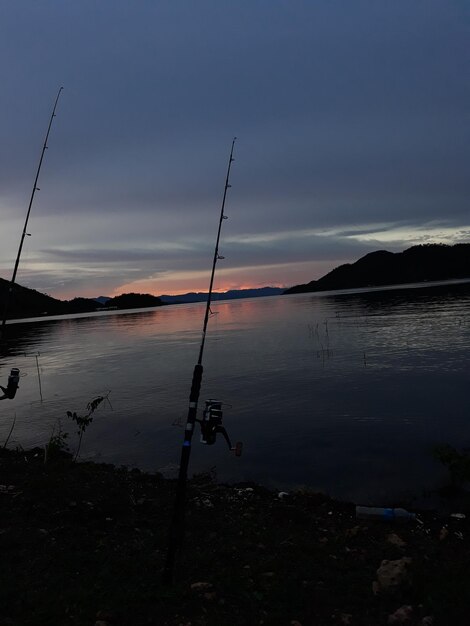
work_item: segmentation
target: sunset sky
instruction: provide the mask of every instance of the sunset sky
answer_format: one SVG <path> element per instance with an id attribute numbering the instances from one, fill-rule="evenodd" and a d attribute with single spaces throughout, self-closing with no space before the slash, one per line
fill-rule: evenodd
<path id="1" fill-rule="evenodd" d="M 334 267 L 378 248 L 398 251 L 417 243 L 470 241 L 469 195 L 470 63 L 470 4 L 460 1 L 302 0 L 141 0 L 0 0 L 0 52 L 1 74 L 0 121 L 0 277 L 10 279 L 45 133 L 58 87 L 64 86 L 45 156 L 17 282 L 59 298 L 110 296 L 129 291 L 168 294 L 207 290 L 231 139 L 238 136 L 222 237 L 215 289 L 292 285 L 316 279 Z"/>

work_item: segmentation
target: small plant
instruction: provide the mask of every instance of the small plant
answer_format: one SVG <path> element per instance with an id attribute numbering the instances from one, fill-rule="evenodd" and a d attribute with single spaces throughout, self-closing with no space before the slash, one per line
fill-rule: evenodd
<path id="1" fill-rule="evenodd" d="M 44 462 L 46 465 L 47 462 L 56 458 L 62 453 L 68 453 L 69 449 L 67 443 L 68 433 L 62 430 L 61 420 L 57 420 L 57 425 L 53 427 L 52 433 L 48 443 L 45 446 Z"/>
<path id="2" fill-rule="evenodd" d="M 470 481 L 470 454 L 464 452 L 460 452 L 448 444 L 436 446 L 433 451 L 434 458 L 444 464 L 449 470 L 452 483 L 455 486 L 462 486 L 463 483 Z"/>
<path id="3" fill-rule="evenodd" d="M 80 451 L 83 435 L 87 427 L 92 423 L 93 419 L 92 415 L 103 401 L 107 400 L 110 405 L 109 396 L 109 391 L 106 395 L 98 397 L 90 401 L 87 405 L 87 413 L 82 416 L 79 415 L 75 412 L 67 411 L 67 416 L 73 420 L 78 427 L 77 433 L 79 437 L 79 440 L 76 452 L 75 451 L 74 461 L 77 459 Z"/>

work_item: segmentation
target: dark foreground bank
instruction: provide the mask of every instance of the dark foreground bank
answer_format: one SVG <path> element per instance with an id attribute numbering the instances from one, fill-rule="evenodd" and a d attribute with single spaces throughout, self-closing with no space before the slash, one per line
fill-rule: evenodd
<path id="1" fill-rule="evenodd" d="M 193 480 L 189 487 L 186 542 L 179 562 L 177 583 L 171 588 L 161 585 L 161 575 L 172 508 L 175 483 L 154 475 L 90 463 L 72 463 L 68 457 L 45 464 L 41 450 L 20 453 L 3 450 L 0 456 L 0 539 L 1 543 L 0 626 L 94 626 L 181 625 L 189 626 L 288 625 L 303 626 L 340 625 L 377 626 L 382 624 L 465 625 L 470 624 L 469 512 L 460 500 L 458 513 L 468 513 L 465 518 L 426 512 L 421 515 L 421 522 L 401 524 L 356 521 L 353 505 L 333 501 L 322 495 L 300 492 L 284 496 L 253 485 L 221 486 L 205 475 Z"/>

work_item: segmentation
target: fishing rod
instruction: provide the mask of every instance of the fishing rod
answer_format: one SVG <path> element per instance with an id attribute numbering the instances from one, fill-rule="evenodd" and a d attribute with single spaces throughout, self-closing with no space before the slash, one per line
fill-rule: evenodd
<path id="1" fill-rule="evenodd" d="M 20 259 L 23 247 L 25 237 L 31 235 L 27 231 L 28 222 L 32 206 L 36 191 L 40 191 L 37 185 L 40 173 L 45 152 L 48 147 L 47 143 L 53 120 L 56 115 L 55 113 L 60 95 L 64 87 L 60 87 L 56 97 L 51 116 L 49 122 L 36 174 L 30 199 L 26 217 L 21 237 L 13 272 L 6 295 L 2 321 L 0 329 L 0 342 L 4 340 L 6 320 L 11 297 L 14 287 Z"/>
<path id="2" fill-rule="evenodd" d="M 188 469 L 191 450 L 191 444 L 196 422 L 201 425 L 201 442 L 208 444 L 215 443 L 216 433 L 221 433 L 232 450 L 239 456 L 241 452 L 241 443 L 233 448 L 226 432 L 222 425 L 222 419 L 221 402 L 214 400 L 207 400 L 202 419 L 197 419 L 197 413 L 203 370 L 202 363 L 211 304 L 213 285 L 217 260 L 224 258 L 219 255 L 219 246 L 222 223 L 227 217 L 224 212 L 227 192 L 231 186 L 229 182 L 236 136 L 232 141 L 228 164 L 212 266 L 209 289 L 204 318 L 202 336 L 198 359 L 193 371 L 187 419 L 183 440 L 173 516 L 169 536 L 169 542 L 163 574 L 163 582 L 168 585 L 173 583 L 176 557 L 183 538 L 185 505 Z"/>

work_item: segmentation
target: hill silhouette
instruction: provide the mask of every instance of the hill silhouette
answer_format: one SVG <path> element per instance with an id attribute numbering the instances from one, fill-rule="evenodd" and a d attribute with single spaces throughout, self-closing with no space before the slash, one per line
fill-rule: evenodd
<path id="1" fill-rule="evenodd" d="M 379 286 L 430 281 L 470 278 L 470 243 L 452 245 L 438 244 L 427 244 L 414 246 L 399 253 L 394 253 L 384 250 L 369 253 L 352 264 L 344 264 L 334 269 L 320 279 L 292 287 L 284 291 L 285 294 Z"/>
<path id="2" fill-rule="evenodd" d="M 15 284 L 8 306 L 7 319 L 15 319 L 33 317 L 44 315 L 63 315 L 77 313 L 93 312 L 103 308 L 103 304 L 92 298 L 77 298 L 62 301 L 32 289 Z M 126 309 L 159 306 L 164 304 L 160 298 L 147 294 L 130 293 L 111 298 L 106 301 L 106 308 Z M 3 314 L 7 294 L 10 282 L 0 278 L 0 314 Z"/>

